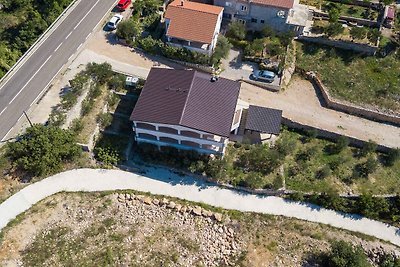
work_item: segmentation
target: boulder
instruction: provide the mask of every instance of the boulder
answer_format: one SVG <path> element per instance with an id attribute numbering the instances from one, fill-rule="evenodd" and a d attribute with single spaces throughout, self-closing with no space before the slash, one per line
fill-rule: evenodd
<path id="1" fill-rule="evenodd" d="M 214 219 L 218 222 L 222 222 L 222 215 L 218 213 L 214 213 L 213 216 Z"/>
<path id="2" fill-rule="evenodd" d="M 194 207 L 192 211 L 193 213 L 194 214 L 198 216 L 201 216 L 202 214 L 202 208 L 198 206 Z"/>
<path id="3" fill-rule="evenodd" d="M 170 203 L 169 201 L 169 205 L 168 203 L 167 208 L 172 209 L 174 209 L 176 205 L 172 200 Z"/>
<path id="4" fill-rule="evenodd" d="M 143 198 L 143 202 L 148 205 L 151 205 L 152 203 L 152 199 L 149 197 L 147 196 Z"/>

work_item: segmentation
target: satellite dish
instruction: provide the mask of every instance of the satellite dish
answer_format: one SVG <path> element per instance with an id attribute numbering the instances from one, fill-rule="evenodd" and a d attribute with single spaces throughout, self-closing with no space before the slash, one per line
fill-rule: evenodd
<path id="1" fill-rule="evenodd" d="M 285 18 L 285 11 L 283 10 L 281 10 L 277 12 L 277 16 L 281 18 Z"/>

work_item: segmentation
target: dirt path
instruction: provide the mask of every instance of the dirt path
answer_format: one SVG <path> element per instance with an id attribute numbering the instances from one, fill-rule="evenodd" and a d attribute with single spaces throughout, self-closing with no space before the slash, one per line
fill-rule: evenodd
<path id="1" fill-rule="evenodd" d="M 285 92 L 274 93 L 255 86 L 243 83 L 240 95 L 241 99 L 255 105 L 282 109 L 284 116 L 300 123 L 325 129 L 336 133 L 343 134 L 364 140 L 372 140 L 380 144 L 392 147 L 400 147 L 400 128 L 372 121 L 323 107 L 319 100 L 315 90 L 310 82 L 294 76 L 288 88 Z"/>

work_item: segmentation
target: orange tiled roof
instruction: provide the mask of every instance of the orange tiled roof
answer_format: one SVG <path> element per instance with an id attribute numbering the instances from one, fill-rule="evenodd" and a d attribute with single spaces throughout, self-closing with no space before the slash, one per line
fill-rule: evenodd
<path id="1" fill-rule="evenodd" d="M 170 20 L 170 22 L 167 33 L 168 36 L 186 40 L 204 43 L 211 44 L 213 37 L 219 14 L 223 11 L 222 7 L 187 1 L 183 1 L 183 6 L 181 0 L 176 0 L 169 4 L 164 17 Z"/>

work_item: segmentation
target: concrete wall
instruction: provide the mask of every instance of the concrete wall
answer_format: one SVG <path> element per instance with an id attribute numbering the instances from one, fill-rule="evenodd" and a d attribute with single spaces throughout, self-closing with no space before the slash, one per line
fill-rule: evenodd
<path id="1" fill-rule="evenodd" d="M 320 44 L 324 45 L 338 48 L 346 50 L 350 50 L 368 55 L 375 55 L 378 49 L 378 47 L 372 46 L 365 44 L 360 44 L 347 41 L 335 40 L 329 39 L 325 37 L 319 37 L 303 36 L 299 36 L 296 40 L 302 41 Z"/>
<path id="2" fill-rule="evenodd" d="M 340 101 L 336 100 L 330 96 L 328 91 L 324 85 L 321 80 L 315 73 L 311 72 L 307 73 L 303 70 L 296 68 L 296 71 L 301 74 L 305 77 L 313 82 L 320 91 L 328 108 L 354 115 L 366 118 L 371 120 L 383 122 L 392 124 L 400 127 L 400 116 L 391 115 L 376 111 L 345 103 L 341 103 Z"/>

